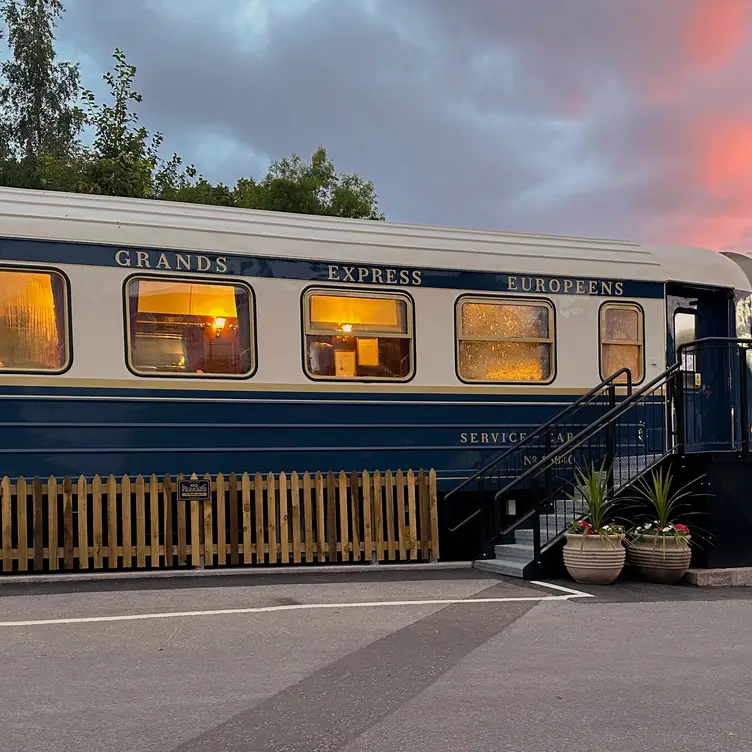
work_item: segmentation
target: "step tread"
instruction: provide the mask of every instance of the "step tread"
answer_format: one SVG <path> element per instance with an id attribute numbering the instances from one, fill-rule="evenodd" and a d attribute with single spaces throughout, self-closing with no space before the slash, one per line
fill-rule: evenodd
<path id="1" fill-rule="evenodd" d="M 528 562 L 515 561 L 511 562 L 501 561 L 497 559 L 490 559 L 486 560 L 477 560 L 473 562 L 473 567 L 480 570 L 522 579 L 523 575 L 524 567 Z"/>

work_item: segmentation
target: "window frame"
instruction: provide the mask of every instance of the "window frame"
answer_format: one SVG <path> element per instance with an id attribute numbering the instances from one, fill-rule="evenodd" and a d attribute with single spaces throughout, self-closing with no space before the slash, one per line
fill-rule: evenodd
<path id="1" fill-rule="evenodd" d="M 610 377 L 604 375 L 603 366 L 604 360 L 603 345 L 638 345 L 640 349 L 640 363 L 641 371 L 640 378 L 636 380 L 632 374 L 632 386 L 642 384 L 646 377 L 645 338 L 645 314 L 643 306 L 635 301 L 607 300 L 600 305 L 598 315 L 598 356 L 599 376 L 602 381 Z M 605 311 L 609 309 L 636 310 L 639 316 L 638 334 L 640 338 L 638 342 L 634 342 L 622 340 L 603 340 Z"/>
<path id="2" fill-rule="evenodd" d="M 538 297 L 523 297 L 500 295 L 480 295 L 469 293 L 458 297 L 455 302 L 455 372 L 459 381 L 466 384 L 481 385 L 526 385 L 543 386 L 552 384 L 557 377 L 557 344 L 556 307 L 553 301 L 548 298 Z M 462 376 L 460 370 L 460 346 L 462 341 L 491 342 L 525 342 L 551 345 L 551 373 L 548 379 L 542 380 L 489 380 L 469 379 Z M 484 337 L 475 335 L 463 336 L 462 331 L 462 306 L 466 303 L 505 305 L 522 305 L 544 307 L 549 310 L 549 339 L 537 338 Z"/>
<path id="3" fill-rule="evenodd" d="M 314 285 L 303 289 L 301 296 L 301 349 L 303 374 L 311 381 L 337 383 L 406 383 L 413 380 L 417 372 L 417 358 L 415 316 L 415 301 L 411 295 L 401 290 L 375 290 L 371 288 L 360 288 Z M 385 338 L 408 339 L 410 343 L 411 370 L 406 377 L 380 377 L 376 376 L 343 378 L 339 377 L 314 375 L 308 370 L 307 343 L 308 336 L 341 336 L 341 332 L 321 330 L 312 331 L 310 327 L 310 298 L 317 294 L 328 296 L 372 298 L 401 299 L 407 304 L 406 319 L 407 332 L 403 334 L 391 332 L 375 336 Z M 374 333 L 364 333 L 360 336 L 373 338 Z M 358 337 L 357 333 L 352 336 Z"/>
<path id="4" fill-rule="evenodd" d="M 161 274 L 151 274 L 140 271 L 125 277 L 122 287 L 124 350 L 125 364 L 130 373 L 140 378 L 162 379 L 219 380 L 244 381 L 254 377 L 258 369 L 258 349 L 256 306 L 256 298 L 254 288 L 244 280 L 233 277 L 176 276 Z M 211 284 L 219 286 L 244 287 L 249 295 L 249 316 L 251 367 L 247 374 L 186 374 L 157 371 L 146 373 L 138 371 L 131 360 L 131 339 L 129 305 L 129 284 L 140 279 L 155 281 L 161 280 L 168 282 L 196 284 Z"/>
<path id="5" fill-rule="evenodd" d="M 31 273 L 38 272 L 58 275 L 63 283 L 63 308 L 65 340 L 65 353 L 66 357 L 63 366 L 57 369 L 0 368 L 0 376 L 8 374 L 22 374 L 52 376 L 64 374 L 72 368 L 74 356 L 71 295 L 71 287 L 70 280 L 67 274 L 59 268 L 51 266 L 44 266 L 0 263 L 0 271 L 21 272 Z"/>

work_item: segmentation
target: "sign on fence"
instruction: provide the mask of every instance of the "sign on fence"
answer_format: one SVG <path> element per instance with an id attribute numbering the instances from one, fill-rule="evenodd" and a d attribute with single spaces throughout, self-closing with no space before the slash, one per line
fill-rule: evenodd
<path id="1" fill-rule="evenodd" d="M 436 473 L 423 471 L 359 473 L 236 475 L 196 478 L 122 477 L 32 480 L 3 478 L 0 482 L 0 546 L 2 550 L 2 572 L 179 567 L 300 564 L 370 561 L 427 561 L 439 558 Z"/>
<path id="2" fill-rule="evenodd" d="M 178 500 L 183 501 L 210 501 L 212 497 L 211 480 L 179 480 L 177 488 Z"/>

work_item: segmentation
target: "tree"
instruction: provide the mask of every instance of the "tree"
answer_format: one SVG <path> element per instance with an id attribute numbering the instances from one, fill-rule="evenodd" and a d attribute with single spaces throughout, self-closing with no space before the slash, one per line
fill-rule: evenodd
<path id="1" fill-rule="evenodd" d="M 384 220 L 384 215 L 378 211 L 377 197 L 372 182 L 353 174 L 338 174 L 324 147 L 319 147 L 314 153 L 309 164 L 304 163 L 297 154 L 272 162 L 265 177 L 258 183 L 250 179 L 240 179 L 235 190 L 235 202 L 237 206 L 264 210 L 379 220 Z"/>
<path id="2" fill-rule="evenodd" d="M 239 179 L 233 189 L 222 183 L 212 184 L 176 154 L 166 160 L 161 155 L 163 136 L 140 125 L 137 109 L 143 98 L 133 87 L 137 70 L 120 49 L 115 49 L 113 69 L 102 76 L 109 89 L 109 97 L 101 103 L 90 90 L 80 90 L 78 65 L 66 62 L 56 62 L 54 29 L 64 10 L 61 0 L 0 0 L 0 16 L 5 20 L 11 57 L 0 65 L 0 185 L 139 198 L 148 198 L 255 209 L 380 220 L 384 218 L 378 209 L 373 183 L 353 174 L 338 174 L 324 147 L 317 148 L 308 164 L 296 154 L 272 162 L 261 181 L 248 177 Z M 84 126 L 93 133 L 93 143 L 84 145 L 80 138 Z"/>
<path id="3" fill-rule="evenodd" d="M 163 193 L 188 187 L 196 171 L 191 167 L 183 168 L 181 159 L 177 154 L 165 162 L 159 154 L 164 139 L 161 133 L 151 133 L 140 124 L 133 105 L 141 103 L 143 96 L 132 88 L 137 68 L 128 62 L 124 52 L 115 49 L 113 70 L 104 74 L 103 78 L 110 90 L 110 101 L 101 105 L 90 90 L 84 90 L 81 95 L 84 104 L 83 121 L 94 133 L 92 147 L 81 146 L 76 152 L 66 156 L 49 156 L 42 159 L 41 182 L 47 188 L 93 194 L 140 198 L 161 198 Z"/>
<path id="4" fill-rule="evenodd" d="M 3 151 L 0 155 L 4 162 L 3 174 L 17 182 L 35 184 L 38 161 L 47 154 L 59 157 L 70 155 L 76 148 L 78 135 L 84 119 L 75 102 L 79 89 L 79 66 L 66 62 L 55 62 L 54 31 L 58 20 L 64 11 L 61 0 L 5 0 L 0 7 L 0 14 L 6 24 L 11 58 L 0 65 L 3 80 L 0 90 Z"/>

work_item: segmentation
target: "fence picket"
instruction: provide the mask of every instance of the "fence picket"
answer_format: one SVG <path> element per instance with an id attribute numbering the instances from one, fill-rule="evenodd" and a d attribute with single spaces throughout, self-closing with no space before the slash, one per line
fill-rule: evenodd
<path id="1" fill-rule="evenodd" d="M 331 471 L 326 474 L 326 511 L 327 527 L 328 549 L 328 560 L 331 564 L 337 561 L 337 516 L 336 489 L 334 476 Z"/>
<path id="2" fill-rule="evenodd" d="M 63 483 L 63 538 L 64 560 L 64 568 L 71 571 L 74 567 L 74 544 L 73 521 L 73 485 L 70 477 L 66 476 Z"/>
<path id="3" fill-rule="evenodd" d="M 190 521 L 191 543 L 190 548 L 191 566 L 197 569 L 200 565 L 201 533 L 200 526 L 199 503 L 194 501 L 189 502 L 190 512 Z M 197 476 L 195 473 L 191 475 L 191 480 L 196 480 Z"/>
<path id="4" fill-rule="evenodd" d="M 108 524 L 107 545 L 107 569 L 116 569 L 118 561 L 117 554 L 117 531 L 118 527 L 117 502 L 117 480 L 113 475 L 109 475 L 106 483 L 107 495 L 107 520 Z"/>
<path id="5" fill-rule="evenodd" d="M 173 522 L 172 499 L 172 484 L 170 475 L 166 475 L 162 484 L 163 513 L 164 527 L 163 533 L 164 549 L 164 563 L 165 567 L 172 567 L 174 562 L 173 539 Z"/>
<path id="6" fill-rule="evenodd" d="M 278 484 L 279 490 L 279 527 L 280 537 L 280 563 L 284 565 L 289 564 L 289 526 L 287 478 L 285 472 L 280 472 Z"/>
<path id="7" fill-rule="evenodd" d="M 96 475 L 92 481 L 92 497 L 93 527 L 93 547 L 94 569 L 102 569 L 104 565 L 103 550 L 102 514 L 103 510 L 102 503 L 102 486 L 100 476 Z M 139 566 L 144 566 L 143 562 L 139 561 Z"/>
<path id="8" fill-rule="evenodd" d="M 429 474 L 429 510 L 431 521 L 431 533 L 432 561 L 439 561 L 439 545 L 438 522 L 437 482 L 436 471 L 432 469 Z"/>
<path id="9" fill-rule="evenodd" d="M 216 493 L 215 497 L 216 501 L 217 551 L 217 560 L 218 566 L 225 566 L 227 553 L 226 532 L 226 493 L 223 473 L 218 473 L 216 480 Z"/>
<path id="10" fill-rule="evenodd" d="M 364 549 L 363 553 L 365 561 L 371 561 L 373 554 L 372 525 L 372 507 L 370 477 L 369 473 L 364 471 L 362 475 L 363 526 L 363 535 Z"/>
<path id="11" fill-rule="evenodd" d="M 400 561 L 404 562 L 406 559 L 406 553 L 408 545 L 405 533 L 405 511 L 406 511 L 404 494 L 405 488 L 405 479 L 402 470 L 398 470 L 395 477 L 396 487 L 396 521 L 398 540 Z"/>
<path id="12" fill-rule="evenodd" d="M 415 476 L 412 470 L 409 470 L 407 474 L 408 518 L 408 523 L 407 532 L 409 536 L 409 540 L 410 560 L 418 560 L 418 535 L 416 505 L 415 482 Z"/>
<path id="13" fill-rule="evenodd" d="M 78 565 L 80 569 L 89 569 L 89 554 L 88 495 L 89 487 L 85 477 L 82 475 L 78 477 L 76 499 L 77 499 L 78 531 Z"/>
<path id="14" fill-rule="evenodd" d="M 253 550 L 252 543 L 253 535 L 251 525 L 252 525 L 251 508 L 251 483 L 249 473 L 244 473 L 241 480 L 242 496 L 243 532 L 243 560 L 245 564 L 250 564 L 253 562 L 252 555 Z"/>
<path id="15" fill-rule="evenodd" d="M 12 545 L 12 503 L 11 486 L 9 478 L 6 476 L 2 478 L 0 503 L 2 507 L 2 546 L 3 568 L 3 572 L 11 572 L 13 568 Z"/>
<path id="16" fill-rule="evenodd" d="M 203 506 L 203 520 L 202 520 L 204 531 L 204 566 L 208 567 L 212 567 L 214 562 L 213 515 L 213 503 L 211 500 L 202 502 Z M 210 490 L 212 487 L 212 483 L 211 476 L 206 474 L 203 479 L 208 480 Z"/>
<path id="17" fill-rule="evenodd" d="M 145 481 L 142 475 L 138 475 L 136 479 L 136 494 L 135 498 L 136 510 L 136 532 L 137 566 L 143 569 L 146 565 L 146 504 Z"/>
<path id="18" fill-rule="evenodd" d="M 300 480 L 297 472 L 293 472 L 291 476 L 291 497 L 292 519 L 293 557 L 293 562 L 297 564 L 301 563 L 301 519 L 300 496 Z M 305 521 L 306 527 L 305 547 L 306 545 L 306 563 L 311 561 L 308 556 L 308 550 L 310 546 L 312 552 L 312 543 L 308 529 L 310 526 L 310 478 L 307 472 L 304 476 L 303 491 L 306 517 Z"/>
<path id="19" fill-rule="evenodd" d="M 44 522 L 44 495 L 40 477 L 35 477 L 32 482 L 33 504 L 33 522 L 34 554 L 34 571 L 41 571 L 44 567 L 44 542 L 43 538 Z"/>
<path id="20" fill-rule="evenodd" d="M 268 562 L 271 566 L 277 564 L 277 525 L 276 521 L 277 517 L 276 512 L 276 488 L 275 477 L 273 473 L 269 473 L 266 481 L 267 517 L 268 551 Z"/>
<path id="21" fill-rule="evenodd" d="M 377 561 L 383 561 L 385 557 L 384 526 L 383 519 L 382 484 L 381 473 L 377 470 L 373 476 L 373 525 L 375 529 L 376 549 Z"/>
<path id="22" fill-rule="evenodd" d="M 394 479 L 392 473 L 388 470 L 385 474 L 384 494 L 385 502 L 384 506 L 387 531 L 387 545 L 388 561 L 396 561 L 395 521 L 394 518 Z"/>
<path id="23" fill-rule="evenodd" d="M 426 476 L 425 471 L 421 469 L 418 476 L 419 506 L 419 518 L 420 530 L 421 552 L 423 561 L 428 561 L 429 557 L 430 525 L 430 517 L 428 487 L 428 480 Z"/>
<path id="24" fill-rule="evenodd" d="M 58 552 L 58 542 L 59 538 L 58 521 L 58 485 L 55 477 L 50 477 L 47 482 L 48 514 L 48 537 L 49 567 L 51 571 L 55 571 L 59 569 Z"/>
<path id="25" fill-rule="evenodd" d="M 128 475 L 124 475 L 121 481 L 122 539 L 122 559 L 124 568 L 131 568 L 133 555 L 132 544 L 132 488 L 131 481 Z"/>
<path id="26" fill-rule="evenodd" d="M 320 564 L 325 561 L 326 551 L 326 521 L 325 510 L 324 487 L 323 477 L 321 473 L 317 472 L 314 480 L 316 501 L 317 539 L 317 562 Z"/>
<path id="27" fill-rule="evenodd" d="M 156 568 L 160 566 L 159 526 L 159 496 L 160 486 L 159 481 L 156 475 L 152 474 L 149 484 L 150 538 L 149 554 L 151 567 Z"/>
<path id="28" fill-rule="evenodd" d="M 305 531 L 304 533 L 305 537 L 304 543 L 305 547 L 305 559 L 306 563 L 313 563 L 316 540 L 314 533 L 314 516 L 313 485 L 310 474 L 306 472 L 303 478 L 303 511 Z M 300 564 L 300 555 L 295 561 Z M 300 524 L 298 520 L 298 528 Z"/>
<path id="29" fill-rule="evenodd" d="M 351 523 L 351 536 L 353 560 L 357 562 L 361 560 L 360 529 L 360 498 L 359 477 L 356 472 L 352 472 L 349 479 L 350 497 Z"/>
<path id="30" fill-rule="evenodd" d="M 260 473 L 256 473 L 254 479 L 255 521 L 256 564 L 265 564 L 265 535 L 263 505 L 263 488 L 264 484 L 263 479 Z"/>
<path id="31" fill-rule="evenodd" d="M 16 481 L 16 491 L 18 507 L 18 547 L 19 571 L 24 572 L 28 571 L 29 565 L 28 535 L 28 492 L 26 480 L 22 477 Z"/>
<path id="32" fill-rule="evenodd" d="M 239 502 L 237 477 L 235 473 L 231 473 L 229 480 L 229 489 L 230 539 L 230 562 L 231 566 L 237 566 L 239 563 L 239 529 L 238 520 Z"/>
<path id="33" fill-rule="evenodd" d="M 338 484 L 339 505 L 340 527 L 340 533 L 341 545 L 340 549 L 341 557 L 341 561 L 345 562 L 350 560 L 350 555 L 351 547 L 348 520 L 348 498 L 347 477 L 343 471 L 339 473 Z"/>
<path id="34" fill-rule="evenodd" d="M 187 524 L 187 514 L 186 503 L 177 499 L 177 538 L 178 566 L 185 566 L 187 563 L 187 543 L 188 539 Z M 177 477 L 177 482 L 176 489 L 180 482 L 185 477 L 180 473 Z"/>

